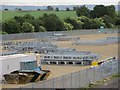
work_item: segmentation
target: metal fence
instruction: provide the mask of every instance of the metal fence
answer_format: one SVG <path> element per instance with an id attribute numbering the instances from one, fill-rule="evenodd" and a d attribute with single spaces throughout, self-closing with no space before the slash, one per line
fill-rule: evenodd
<path id="1" fill-rule="evenodd" d="M 118 73 L 118 60 L 116 59 L 111 59 L 104 63 L 99 66 L 91 68 L 90 68 L 83 70 L 73 73 L 67 74 L 68 75 L 64 75 L 61 77 L 55 78 L 48 80 L 42 81 L 35 83 L 33 83 L 29 85 L 23 86 L 25 87 L 20 87 L 21 90 L 25 88 L 53 88 L 51 89 L 60 88 L 81 88 L 85 86 L 90 84 L 107 77 L 116 73 Z"/>
<path id="2" fill-rule="evenodd" d="M 0 36 L 3 36 L 1 37 L 3 41 L 4 40 L 12 40 L 27 39 L 42 38 L 47 38 L 47 36 L 53 36 L 53 34 L 57 33 L 61 33 L 66 35 L 69 36 L 69 35 L 72 36 L 76 35 L 89 34 L 94 34 L 107 33 L 105 32 L 110 33 L 116 33 L 119 31 L 116 29 L 104 29 L 104 32 L 99 32 L 99 29 L 90 29 L 86 30 L 79 30 L 65 31 L 58 31 L 48 32 L 44 32 L 30 33 L 25 33 L 15 34 L 1 35 Z"/>

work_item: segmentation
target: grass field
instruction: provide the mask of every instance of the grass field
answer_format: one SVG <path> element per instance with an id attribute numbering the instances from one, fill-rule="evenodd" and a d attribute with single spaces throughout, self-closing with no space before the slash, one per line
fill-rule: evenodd
<path id="1" fill-rule="evenodd" d="M 45 13 L 49 14 L 52 13 L 56 14 L 61 20 L 62 20 L 68 17 L 77 17 L 76 12 L 74 11 L 5 11 L 1 12 L 0 13 L 2 13 L 2 18 L 0 20 L 5 21 L 3 20 L 7 20 L 14 17 L 15 16 L 22 16 L 26 14 L 29 14 L 35 16 L 33 17 L 38 17 L 43 15 Z"/>

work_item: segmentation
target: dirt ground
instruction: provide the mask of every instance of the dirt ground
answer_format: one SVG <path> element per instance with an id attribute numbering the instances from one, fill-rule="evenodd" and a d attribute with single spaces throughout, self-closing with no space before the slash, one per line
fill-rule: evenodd
<path id="1" fill-rule="evenodd" d="M 103 88 L 103 89 L 106 88 L 110 88 L 115 90 L 119 90 L 120 78 L 120 77 L 115 77 L 117 78 L 113 78 L 104 83 L 102 83 L 93 87 L 94 88 Z M 102 89 L 101 89 L 101 90 L 102 90 Z"/>
<path id="2" fill-rule="evenodd" d="M 74 45 L 70 44 L 74 41 L 58 41 L 60 42 L 56 42 L 59 47 L 66 47 L 75 48 L 76 50 L 83 51 L 89 51 L 93 53 L 95 53 L 101 55 L 100 61 L 102 59 L 103 59 L 114 56 L 118 56 L 118 44 L 113 44 L 103 45 L 97 46 L 99 45 L 94 46 L 96 45 L 91 46 L 93 45 Z M 118 36 L 118 34 L 93 34 L 91 35 L 84 35 L 76 36 L 77 37 L 81 38 L 79 39 L 82 40 L 92 40 L 101 39 L 105 38 L 109 36 Z M 71 36 L 74 37 L 75 37 L 75 36 Z"/>
<path id="3" fill-rule="evenodd" d="M 98 46 L 84 45 L 74 45 L 70 44 L 73 42 L 71 41 L 56 41 L 58 42 L 53 42 L 55 43 L 60 47 L 67 47 L 74 48 L 79 51 L 92 51 L 90 52 L 95 53 L 101 55 L 101 58 L 99 60 L 105 59 L 110 57 L 117 56 L 118 56 L 118 44 L 111 44 Z M 48 79 L 55 78 L 55 77 L 59 77 L 66 74 L 76 72 L 87 68 L 91 66 L 72 66 L 68 65 L 70 66 L 65 65 L 67 66 L 63 65 L 62 66 L 60 65 L 42 65 L 42 68 L 45 69 L 49 69 L 51 72 L 51 74 Z M 82 40 L 89 40 L 102 39 L 108 36 L 119 36 L 116 34 L 94 34 L 90 35 L 87 35 L 73 36 L 70 37 L 78 37 Z M 7 88 L 20 86 L 22 85 L 18 85 L 6 84 L 7 85 L 3 84 L 2 86 L 3 88 Z"/>

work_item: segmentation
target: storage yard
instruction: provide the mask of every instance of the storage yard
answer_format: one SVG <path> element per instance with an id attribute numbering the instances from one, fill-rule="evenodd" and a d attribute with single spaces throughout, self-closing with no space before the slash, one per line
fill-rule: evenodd
<path id="1" fill-rule="evenodd" d="M 118 44 L 111 44 L 99 46 L 82 45 L 72 45 L 70 41 L 58 41 L 56 42 L 59 47 L 65 47 L 63 48 L 67 47 L 74 48 L 77 50 L 84 51 L 91 51 L 93 53 L 99 54 L 101 56 L 99 60 L 101 60 L 105 59 L 109 57 L 116 56 L 118 56 Z M 52 73 L 49 78 L 52 78 L 52 76 L 58 76 L 65 75 L 64 73 L 68 74 L 66 73 L 75 72 L 81 70 L 82 67 L 83 69 L 87 67 L 90 67 L 88 66 L 69 66 L 61 65 L 63 66 L 58 65 L 60 66 L 56 65 L 43 65 L 43 68 L 49 68 L 52 72 Z M 108 36 L 118 36 L 118 34 L 94 34 L 92 35 L 88 35 L 72 36 L 73 37 L 79 37 L 84 40 L 94 40 L 107 37 Z M 63 73 L 60 72 L 65 72 Z M 61 68 L 62 67 L 64 68 Z"/>
<path id="2" fill-rule="evenodd" d="M 57 45 L 58 47 L 63 48 L 69 48 L 76 49 L 78 51 L 86 51 L 94 53 L 100 55 L 100 58 L 97 60 L 102 60 L 107 58 L 110 57 L 118 57 L 118 44 L 116 43 L 104 45 L 96 45 L 98 46 L 94 45 L 96 46 L 88 45 L 75 45 L 71 44 L 73 43 L 73 40 L 69 41 L 71 40 L 65 40 L 67 41 L 63 40 L 65 41 L 59 40 L 61 41 L 52 41 L 52 43 Z M 51 73 L 49 77 L 47 78 L 49 79 L 59 77 L 63 75 L 70 74 L 68 73 L 73 73 L 87 68 L 91 66 L 87 65 L 89 66 L 75 65 L 76 66 L 72 65 L 56 65 L 58 64 L 52 65 L 54 64 L 50 65 L 42 64 L 41 63 L 42 69 L 47 69 L 51 71 Z M 105 38 L 107 37 L 118 36 L 118 34 L 92 34 L 88 35 L 82 35 L 70 36 L 67 37 L 71 38 L 80 38 L 80 40 L 93 40 Z M 22 85 L 5 84 L 3 84 L 2 87 L 4 88 L 17 87 Z M 27 41 L 26 39 L 25 41 Z"/>

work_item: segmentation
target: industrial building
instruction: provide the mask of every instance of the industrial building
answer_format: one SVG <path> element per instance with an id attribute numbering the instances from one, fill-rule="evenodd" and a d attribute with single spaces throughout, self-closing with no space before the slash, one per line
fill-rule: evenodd
<path id="1" fill-rule="evenodd" d="M 71 51 L 66 51 L 52 52 L 48 52 L 47 54 L 41 55 L 40 59 L 41 61 L 41 63 L 46 64 L 61 64 L 70 65 L 68 64 L 77 65 L 90 65 L 92 61 L 97 60 L 101 57 L 100 56 L 96 54 L 90 53 L 92 52 L 78 51 L 73 50 Z"/>
<path id="2" fill-rule="evenodd" d="M 34 54 L 16 54 L 12 55 L 0 56 L 0 81 L 4 80 L 3 79 L 3 75 L 6 74 L 8 74 L 13 71 L 15 70 L 19 70 L 20 68 L 20 62 L 23 61 L 32 60 L 36 60 L 36 55 Z"/>

